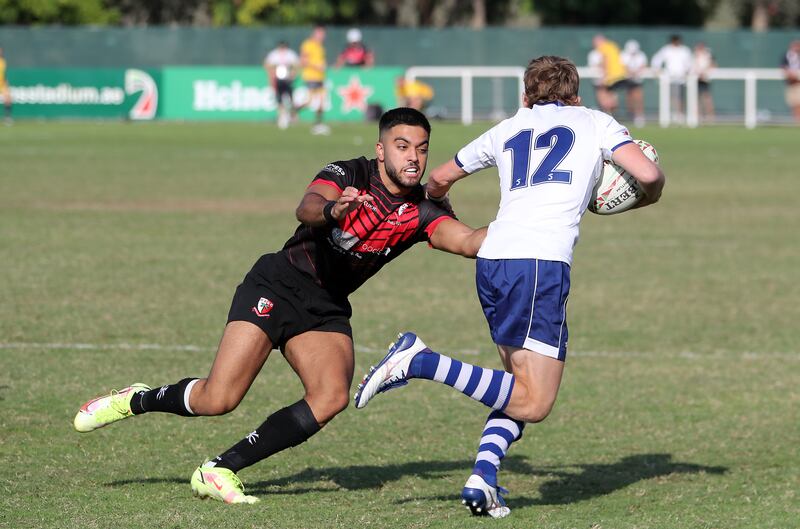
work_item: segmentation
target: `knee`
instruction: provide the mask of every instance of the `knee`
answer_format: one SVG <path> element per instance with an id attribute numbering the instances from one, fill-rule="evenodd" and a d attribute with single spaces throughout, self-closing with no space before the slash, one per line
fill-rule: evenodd
<path id="1" fill-rule="evenodd" d="M 527 423 L 538 423 L 544 421 L 549 415 L 553 407 L 553 403 L 537 402 L 531 402 L 522 409 L 516 418 Z"/>
<path id="2" fill-rule="evenodd" d="M 211 391 L 204 383 L 202 386 L 198 383 L 193 390 L 190 397 L 190 403 L 192 410 L 196 415 L 211 416 L 217 416 L 226 414 L 232 411 L 237 407 L 241 400 L 241 396 L 232 394 L 225 391 Z"/>
<path id="3" fill-rule="evenodd" d="M 210 400 L 204 407 L 205 413 L 202 415 L 213 416 L 217 416 L 226 414 L 234 410 L 238 405 L 240 400 L 222 396 L 222 398 Z"/>
<path id="4" fill-rule="evenodd" d="M 307 393 L 305 397 L 314 412 L 316 418 L 320 424 L 324 424 L 328 422 L 341 412 L 346 409 L 349 404 L 349 391 L 346 389 L 330 389 L 320 393 Z"/>

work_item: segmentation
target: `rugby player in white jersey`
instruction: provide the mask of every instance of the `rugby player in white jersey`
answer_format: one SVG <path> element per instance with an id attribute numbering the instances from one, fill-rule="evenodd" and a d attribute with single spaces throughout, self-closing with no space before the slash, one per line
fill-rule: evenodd
<path id="1" fill-rule="evenodd" d="M 498 491 L 497 472 L 510 444 L 520 438 L 525 424 L 544 421 L 554 405 L 562 376 L 567 347 L 566 305 L 570 287 L 570 267 L 581 221 L 604 160 L 612 160 L 628 171 L 639 183 L 645 195 L 638 208 L 658 201 L 666 178 L 658 166 L 649 160 L 632 140 L 627 129 L 606 113 L 580 106 L 578 73 L 574 64 L 567 59 L 545 55 L 530 62 L 524 76 L 524 107 L 462 148 L 454 159 L 433 170 L 426 187 L 429 198 L 442 199 L 457 180 L 488 167 L 498 167 L 501 195 L 499 210 L 478 253 L 476 279 L 479 298 L 505 370 L 485 369 L 433 352 L 413 333 L 402 334 L 386 356 L 363 380 L 355 396 L 357 408 L 363 407 L 376 394 L 406 384 L 409 379 L 418 378 L 440 381 L 493 409 L 483 431 L 474 468 L 462 492 L 462 500 L 475 515 L 506 516 L 510 511 Z"/>

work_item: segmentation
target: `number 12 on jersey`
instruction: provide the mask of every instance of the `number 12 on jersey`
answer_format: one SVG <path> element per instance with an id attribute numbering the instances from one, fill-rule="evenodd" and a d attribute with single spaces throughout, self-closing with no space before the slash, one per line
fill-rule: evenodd
<path id="1" fill-rule="evenodd" d="M 523 129 L 503 144 L 504 151 L 511 151 L 512 161 L 511 191 L 517 189 L 544 183 L 571 183 L 572 171 L 557 168 L 570 151 L 575 141 L 575 134 L 569 127 L 557 126 L 537 136 L 532 145 L 533 129 Z M 530 159 L 533 151 L 541 149 L 548 150 L 536 169 L 532 174 L 529 173 Z"/>

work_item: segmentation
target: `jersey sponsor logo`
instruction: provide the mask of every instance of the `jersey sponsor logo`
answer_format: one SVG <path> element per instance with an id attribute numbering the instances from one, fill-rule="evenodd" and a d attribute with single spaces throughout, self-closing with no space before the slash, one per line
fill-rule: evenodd
<path id="1" fill-rule="evenodd" d="M 370 253 L 382 255 L 388 255 L 392 248 L 382 247 L 377 247 L 370 244 L 370 241 L 364 241 L 356 250 L 363 253 Z"/>
<path id="2" fill-rule="evenodd" d="M 338 174 L 338 175 L 343 177 L 346 175 L 345 170 L 341 167 L 335 164 L 332 163 L 325 166 L 322 171 L 324 172 L 328 172 Z"/>
<path id="3" fill-rule="evenodd" d="M 335 245 L 343 249 L 348 250 L 352 249 L 360 240 L 357 235 L 342 230 L 339 228 L 334 228 L 331 233 L 332 239 Z"/>
<path id="4" fill-rule="evenodd" d="M 261 297 L 258 302 L 256 306 L 252 307 L 252 311 L 259 317 L 269 317 L 269 312 L 273 309 L 274 303 L 267 298 Z"/>

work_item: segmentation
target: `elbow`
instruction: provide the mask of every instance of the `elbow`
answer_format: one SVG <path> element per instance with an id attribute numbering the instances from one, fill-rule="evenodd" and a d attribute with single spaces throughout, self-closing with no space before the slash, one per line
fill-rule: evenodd
<path id="1" fill-rule="evenodd" d="M 656 173 L 649 179 L 642 182 L 642 186 L 648 198 L 648 202 L 652 204 L 658 202 L 661 197 L 665 182 L 665 176 L 658 167 Z"/>

